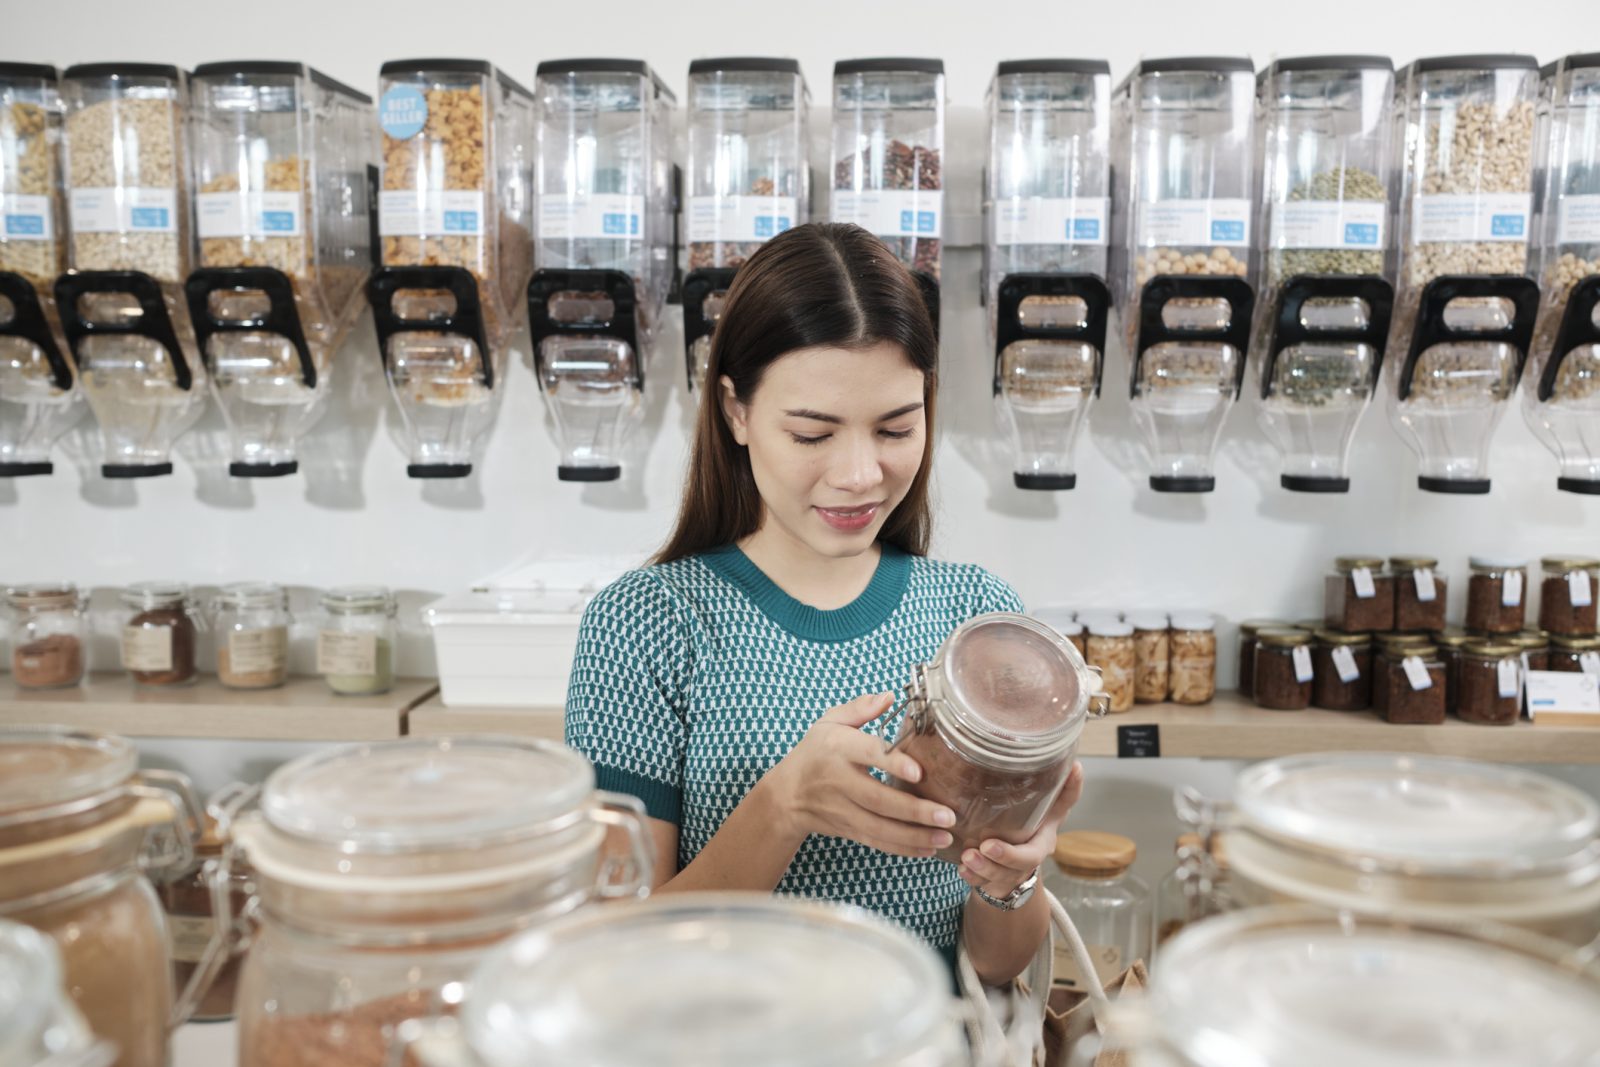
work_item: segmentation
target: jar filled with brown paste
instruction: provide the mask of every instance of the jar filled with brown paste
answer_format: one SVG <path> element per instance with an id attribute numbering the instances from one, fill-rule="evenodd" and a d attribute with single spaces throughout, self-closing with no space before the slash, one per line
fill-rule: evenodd
<path id="1" fill-rule="evenodd" d="M 1335 560 L 1335 570 L 1325 577 L 1325 624 L 1326 628 L 1349 632 L 1389 632 L 1395 627 L 1395 576 L 1382 573 L 1384 561 L 1381 557 L 1345 556 Z"/>
<path id="2" fill-rule="evenodd" d="M 1238 669 L 1238 688 L 1240 693 L 1247 698 L 1253 696 L 1253 682 L 1256 645 L 1256 635 L 1261 629 L 1276 628 L 1292 628 L 1292 624 L 1285 620 L 1262 618 L 1253 618 L 1242 621 L 1239 625 Z"/>
<path id="3" fill-rule="evenodd" d="M 1197 612 L 1178 612 L 1171 617 L 1171 646 L 1170 681 L 1172 703 L 1184 705 L 1198 705 L 1210 703 L 1216 694 L 1217 646 L 1214 619 L 1208 614 Z"/>
<path id="4" fill-rule="evenodd" d="M 1550 636 L 1540 630 L 1525 630 L 1516 634 L 1507 636 L 1504 640 L 1514 645 L 1522 655 L 1525 670 L 1544 671 L 1549 669 Z"/>
<path id="5" fill-rule="evenodd" d="M 1462 650 L 1460 666 L 1460 686 L 1455 713 L 1465 722 L 1489 725 L 1512 725 L 1519 719 L 1522 688 L 1522 663 L 1520 653 L 1516 646 L 1508 642 L 1471 642 Z"/>
<path id="6" fill-rule="evenodd" d="M 1572 637 L 1556 635 L 1551 637 L 1548 670 L 1575 673 L 1581 672 L 1600 675 L 1600 637 Z"/>
<path id="7" fill-rule="evenodd" d="M 1370 707 L 1373 675 L 1373 652 L 1371 636 L 1324 629 L 1315 633 L 1312 648 L 1313 670 L 1313 688 L 1312 703 L 1315 707 L 1339 711 L 1365 710 Z"/>
<path id="8" fill-rule="evenodd" d="M 1429 644 L 1390 645 L 1386 650 L 1386 671 L 1375 678 L 1375 685 L 1384 690 L 1383 715 L 1388 722 L 1396 724 L 1441 724 L 1446 717 L 1445 665 L 1439 660 L 1436 646 Z"/>
<path id="9" fill-rule="evenodd" d="M 1098 621 L 1090 623 L 1086 644 L 1088 664 L 1100 671 L 1103 690 L 1109 701 L 1109 712 L 1124 713 L 1133 707 L 1136 699 L 1136 677 L 1137 659 L 1133 627 L 1130 623 L 1110 621 Z"/>
<path id="10" fill-rule="evenodd" d="M 1269 629 L 1257 631 L 1254 667 L 1254 695 L 1257 706 L 1275 710 L 1300 710 L 1308 707 L 1311 703 L 1314 675 L 1311 633 L 1300 629 Z"/>
<path id="11" fill-rule="evenodd" d="M 1542 561 L 1541 601 L 1538 616 L 1540 629 L 1548 633 L 1573 636 L 1592 635 L 1597 632 L 1597 613 L 1596 598 L 1600 593 L 1600 560 L 1577 557 L 1545 557 Z"/>
<path id="12" fill-rule="evenodd" d="M 45 583 L 13 587 L 6 591 L 6 602 L 11 618 L 11 664 L 13 680 L 20 689 L 56 689 L 79 685 L 85 671 L 87 636 L 84 613 L 85 603 L 75 586 L 68 583 Z"/>
<path id="13" fill-rule="evenodd" d="M 1445 664 L 1446 682 L 1446 699 L 1447 713 L 1454 712 L 1460 691 L 1460 658 L 1465 645 L 1477 639 L 1462 629 L 1450 628 L 1434 633 L 1431 638 L 1438 649 L 1439 659 Z"/>
<path id="14" fill-rule="evenodd" d="M 891 786 L 944 805 L 956 814 L 952 844 L 937 854 L 948 862 L 958 863 L 963 852 L 993 837 L 1019 844 L 1035 834 L 1070 772 L 1089 708 L 1106 709 L 1106 694 L 1096 692 L 1094 672 L 1058 632 L 1024 615 L 993 613 L 973 618 L 951 633 L 929 664 L 915 667 L 894 749 L 916 760 L 922 771 L 921 781 L 912 783 L 890 776 Z"/>
<path id="15" fill-rule="evenodd" d="M 1394 630 L 1402 632 L 1435 631 L 1444 629 L 1446 624 L 1447 580 L 1437 572 L 1438 560 L 1430 557 L 1416 556 L 1396 556 L 1389 559 L 1390 571 L 1394 579 L 1395 611 Z"/>
<path id="16" fill-rule="evenodd" d="M 147 581 L 130 587 L 122 593 L 122 602 L 131 612 L 122 629 L 121 644 L 123 665 L 135 682 L 146 686 L 173 686 L 191 684 L 197 679 L 197 622 L 191 610 L 188 587 L 180 583 Z"/>
<path id="17" fill-rule="evenodd" d="M 1375 636 L 1373 663 L 1373 690 L 1372 709 L 1381 713 L 1386 713 L 1389 688 L 1384 682 L 1392 665 L 1398 663 L 1405 657 L 1407 648 L 1433 646 L 1433 639 L 1427 634 L 1385 634 Z"/>
<path id="18" fill-rule="evenodd" d="M 1134 628 L 1135 673 L 1134 686 L 1136 703 L 1161 703 L 1167 701 L 1170 691 L 1170 672 L 1171 650 L 1170 620 L 1165 614 L 1142 612 L 1130 615 L 1129 622 Z"/>
<path id="19" fill-rule="evenodd" d="M 1465 628 L 1474 631 L 1498 634 L 1515 633 L 1523 629 L 1525 621 L 1526 583 L 1526 565 L 1525 561 L 1478 557 L 1471 557 Z"/>

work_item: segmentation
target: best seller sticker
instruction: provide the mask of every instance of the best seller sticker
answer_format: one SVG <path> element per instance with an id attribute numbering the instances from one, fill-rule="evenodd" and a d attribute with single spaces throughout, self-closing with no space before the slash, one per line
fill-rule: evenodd
<path id="1" fill-rule="evenodd" d="M 421 132 L 427 120 L 428 110 L 426 98 L 421 90 L 413 86 L 402 85 L 393 87 L 384 92 L 380 98 L 379 113 L 381 127 L 387 136 L 395 140 L 407 140 Z"/>

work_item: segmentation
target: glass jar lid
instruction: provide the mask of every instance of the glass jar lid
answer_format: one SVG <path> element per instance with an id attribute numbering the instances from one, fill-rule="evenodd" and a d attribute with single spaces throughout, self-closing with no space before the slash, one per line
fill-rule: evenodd
<path id="1" fill-rule="evenodd" d="M 1542 558 L 1541 565 L 1545 571 L 1553 573 L 1567 573 L 1577 571 L 1600 572 L 1600 559 L 1588 557 L 1566 557 L 1548 556 Z"/>
<path id="2" fill-rule="evenodd" d="M 1562 946 L 1511 932 L 1399 924 L 1299 909 L 1271 909 L 1240 912 L 1190 926 L 1167 943 L 1147 996 L 1149 1015 L 1163 1042 L 1196 1067 L 1420 1067 L 1424 1065 L 1482 1067 L 1591 1065 L 1600 1042 L 1600 978 L 1560 964 Z"/>
<path id="3" fill-rule="evenodd" d="M 588 909 L 525 934 L 497 951 L 477 970 L 462 1015 L 467 1040 L 487 1067 L 518 1067 L 539 1063 L 611 1067 L 698 1067 L 709 1062 L 786 1067 L 878 1066 L 945 1063 L 936 1053 L 951 1036 L 947 972 L 931 950 L 913 936 L 860 909 L 750 894 L 703 894 Z"/>
<path id="4" fill-rule="evenodd" d="M 1334 753 L 1296 756 L 1263 762 L 1244 771 L 1237 780 L 1234 804 L 1245 828 L 1293 846 L 1354 860 L 1401 863 L 1415 873 L 1516 873 L 1572 864 L 1593 850 L 1600 827 L 1600 804 L 1579 790 L 1543 775 L 1494 764 L 1432 756 Z"/>
<path id="5" fill-rule="evenodd" d="M 1393 571 L 1406 571 L 1422 569 L 1436 569 L 1439 561 L 1435 558 L 1422 556 L 1391 556 L 1388 563 Z"/>
<path id="6" fill-rule="evenodd" d="M 343 852 L 403 853 L 441 849 L 464 851 L 479 843 L 498 842 L 545 831 L 550 824 L 585 804 L 595 789 L 591 765 L 575 751 L 550 742 L 493 737 L 415 739 L 343 746 L 305 756 L 281 767 L 266 782 L 259 807 L 272 828 L 289 836 L 339 848 Z"/>
<path id="7" fill-rule="evenodd" d="M 330 613 L 343 614 L 393 614 L 395 610 L 395 599 L 386 587 L 373 585 L 352 585 L 326 590 L 320 598 L 321 607 Z"/>
<path id="8" fill-rule="evenodd" d="M 1309 631 L 1296 628 L 1268 628 L 1257 631 L 1256 638 L 1258 644 L 1274 647 L 1294 647 L 1310 643 L 1312 636 Z"/>
<path id="9" fill-rule="evenodd" d="M 1076 648 L 1053 629 L 1024 615 L 994 612 L 969 620 L 951 634 L 939 652 L 938 671 L 952 713 L 965 725 L 1002 739 L 1035 745 L 1061 736 L 1084 717 L 1086 705 L 1085 666 Z"/>
<path id="10" fill-rule="evenodd" d="M 65 582 L 47 582 L 8 587 L 5 594 L 10 607 L 21 610 L 63 610 L 76 608 L 79 602 L 78 590 L 74 584 Z"/>
<path id="11" fill-rule="evenodd" d="M 1381 557 L 1363 556 L 1340 556 L 1335 559 L 1335 569 L 1341 573 L 1350 573 L 1357 569 L 1380 570 L 1384 565 L 1385 560 Z"/>
<path id="12" fill-rule="evenodd" d="M 133 584 L 121 592 L 121 600 L 127 606 L 142 610 L 173 606 L 182 606 L 186 603 L 189 593 L 189 588 L 185 583 L 165 581 L 154 581 Z"/>
<path id="13" fill-rule="evenodd" d="M 1469 560 L 1469 566 L 1473 572 L 1489 574 L 1525 569 L 1527 565 L 1527 560 L 1505 557 L 1481 556 L 1471 556 Z"/>
<path id="14" fill-rule="evenodd" d="M 1314 639 L 1321 643 L 1331 645 L 1360 646 L 1370 645 L 1372 640 L 1372 634 L 1365 632 L 1347 632 L 1322 628 L 1313 632 Z"/>
<path id="15" fill-rule="evenodd" d="M 121 737 L 50 727 L 19 727 L 0 732 L 0 824 L 27 817 L 24 813 L 97 797 L 127 783 L 137 773 L 138 755 L 132 743 Z"/>
<path id="16" fill-rule="evenodd" d="M 222 588 L 218 595 L 218 604 L 225 609 L 241 610 L 258 609 L 287 609 L 288 593 L 278 584 L 266 582 L 246 582 L 231 584 Z"/>

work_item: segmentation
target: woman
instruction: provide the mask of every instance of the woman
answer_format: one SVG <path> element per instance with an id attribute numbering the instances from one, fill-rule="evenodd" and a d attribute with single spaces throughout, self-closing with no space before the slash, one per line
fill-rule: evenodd
<path id="1" fill-rule="evenodd" d="M 856 226 L 811 224 L 773 238 L 740 269 L 716 331 L 684 494 L 674 532 L 649 567 L 624 576 L 597 596 L 584 615 L 566 709 L 566 740 L 594 762 L 600 787 L 638 796 L 647 808 L 660 862 L 654 891 L 753 890 L 848 902 L 876 910 L 922 936 L 953 964 L 960 936 L 985 983 L 1003 985 L 1024 970 L 1048 933 L 1048 907 L 1031 889 L 1061 820 L 1081 793 L 1082 769 L 1076 766 L 1036 837 L 1019 845 L 992 839 L 966 851 L 959 866 L 931 858 L 951 841 L 952 810 L 891 789 L 874 770 L 917 781 L 922 771 L 909 757 L 885 752 L 902 714 L 893 694 L 961 622 L 985 612 L 1021 610 L 1009 586 L 978 567 L 926 559 L 931 522 L 928 496 L 937 378 L 935 333 L 914 280 L 878 239 Z"/>

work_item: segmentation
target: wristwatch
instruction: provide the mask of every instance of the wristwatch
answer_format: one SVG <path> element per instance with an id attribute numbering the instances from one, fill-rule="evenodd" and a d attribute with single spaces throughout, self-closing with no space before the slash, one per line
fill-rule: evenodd
<path id="1" fill-rule="evenodd" d="M 999 898 L 992 896 L 979 887 L 974 887 L 975 894 L 989 905 L 1004 911 L 1016 911 L 1027 903 L 1035 891 L 1039 878 L 1039 869 L 1036 869 L 1008 895 Z"/>

